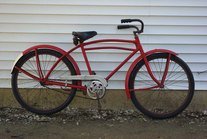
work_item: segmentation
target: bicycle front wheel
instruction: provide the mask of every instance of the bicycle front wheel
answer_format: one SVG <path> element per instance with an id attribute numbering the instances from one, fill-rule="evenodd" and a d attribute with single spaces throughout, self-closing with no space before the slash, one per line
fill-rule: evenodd
<path id="1" fill-rule="evenodd" d="M 153 118 L 159 119 L 163 119 L 173 117 L 180 113 L 188 106 L 192 99 L 194 92 L 194 79 L 192 73 L 190 69 L 185 62 L 176 56 L 175 55 L 171 55 L 168 61 L 169 54 L 165 53 L 158 53 L 147 56 L 147 60 L 149 61 L 149 65 L 155 78 L 160 82 L 163 78 L 166 67 L 167 61 L 169 62 L 168 71 L 164 82 L 164 86 L 160 88 L 154 87 L 158 84 L 153 81 L 148 72 L 145 64 L 144 60 L 139 61 L 133 70 L 130 75 L 129 82 L 130 93 L 132 102 L 136 107 L 138 109 L 146 115 Z"/>
<path id="2" fill-rule="evenodd" d="M 38 81 L 28 76 L 16 68 L 12 74 L 12 88 L 14 96 L 21 105 L 21 106 L 34 113 L 47 115 L 55 113 L 65 108 L 71 102 L 74 97 L 76 92 L 76 88 L 63 87 L 56 85 L 45 85 Z M 56 51 L 47 49 L 38 49 L 35 55 L 35 51 L 32 51 L 25 55 L 21 57 L 21 58 L 16 65 L 18 68 L 28 72 L 34 76 L 39 77 L 39 73 L 37 63 L 39 61 L 39 65 L 44 78 L 48 72 L 54 64 L 62 55 L 62 54 Z M 50 81 L 63 82 L 69 84 L 77 84 L 76 81 L 67 81 L 67 77 L 71 75 L 76 75 L 76 72 L 71 62 L 65 57 L 57 64 L 57 65 L 51 73 L 48 79 Z M 37 55 L 38 53 L 38 60 L 37 61 Z"/>

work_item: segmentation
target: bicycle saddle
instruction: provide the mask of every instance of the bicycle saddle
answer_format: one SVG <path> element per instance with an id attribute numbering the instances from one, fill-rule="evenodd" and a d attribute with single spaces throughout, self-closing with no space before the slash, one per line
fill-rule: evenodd
<path id="1" fill-rule="evenodd" d="M 72 36 L 73 35 L 78 38 L 80 42 L 84 42 L 84 41 L 93 37 L 98 34 L 97 33 L 96 31 L 89 31 L 87 32 L 72 32 Z"/>

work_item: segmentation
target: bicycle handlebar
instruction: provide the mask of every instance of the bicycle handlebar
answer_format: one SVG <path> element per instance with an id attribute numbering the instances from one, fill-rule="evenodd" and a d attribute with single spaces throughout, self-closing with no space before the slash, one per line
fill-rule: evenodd
<path id="1" fill-rule="evenodd" d="M 133 25 L 119 25 L 118 24 L 117 29 L 123 29 L 134 28 L 138 30 L 139 30 L 138 27 L 137 27 Z"/>
<path id="2" fill-rule="evenodd" d="M 126 23 L 137 22 L 141 23 L 141 30 L 139 30 L 139 28 L 137 26 L 133 25 L 119 25 L 118 24 L 117 29 L 125 29 L 130 28 L 134 28 L 138 31 L 134 31 L 134 33 L 138 33 L 139 34 L 143 32 L 144 28 L 144 24 L 142 20 L 138 19 L 123 19 L 122 18 L 121 23 Z"/>

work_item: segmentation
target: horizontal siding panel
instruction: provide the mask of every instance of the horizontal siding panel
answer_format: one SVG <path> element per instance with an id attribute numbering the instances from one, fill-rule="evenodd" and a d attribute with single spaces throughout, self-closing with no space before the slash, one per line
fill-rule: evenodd
<path id="1" fill-rule="evenodd" d="M 146 51 L 157 48 L 168 49 L 177 52 L 182 59 L 186 61 L 189 66 L 192 70 L 196 81 L 196 89 L 207 90 L 206 86 L 207 78 L 207 72 L 199 73 L 207 69 L 207 32 L 207 1 L 203 0 L 184 0 L 180 1 L 164 0 L 127 0 L 111 0 L 98 1 L 92 0 L 85 1 L 79 0 L 74 1 L 70 0 L 37 0 L 33 1 L 23 0 L 0 0 L 0 65 L 4 65 L 0 67 L 0 87 L 6 88 L 10 86 L 10 71 L 14 61 L 19 54 L 24 50 L 32 46 L 39 44 L 51 44 L 67 50 L 73 47 L 71 31 L 78 31 L 95 30 L 100 34 L 92 39 L 112 38 L 125 39 L 133 39 L 132 30 L 117 30 L 116 27 L 120 23 L 120 19 L 127 18 L 139 18 L 143 20 L 145 24 L 145 32 L 139 36 Z M 89 58 L 92 62 L 91 63 L 92 68 L 99 74 L 104 76 L 118 64 L 122 60 L 118 57 L 125 57 L 130 53 L 116 50 L 103 50 L 101 51 L 93 51 L 89 52 Z M 109 88 L 117 89 L 118 88 L 124 88 L 124 80 L 126 71 L 133 60 L 129 60 L 131 61 L 125 66 L 113 77 Z M 77 61 L 83 74 L 86 73 L 86 67 L 81 56 L 80 49 L 72 54 Z M 120 43 L 103 43 L 98 46 L 110 45 L 111 46 L 120 46 L 128 48 L 133 48 L 129 45 Z"/>
<path id="2" fill-rule="evenodd" d="M 197 45 L 191 44 L 184 45 L 180 44 L 173 45 L 175 44 L 148 44 L 144 43 L 143 46 L 144 50 L 147 51 L 157 48 L 164 49 L 168 49 L 180 54 L 196 54 L 194 53 L 201 54 L 207 54 L 207 43 L 206 45 L 202 45 L 196 44 Z M 14 55 L 18 55 L 18 54 L 32 46 L 38 45 L 40 44 L 39 42 L 35 43 L 30 42 L 26 43 L 26 42 L 19 43 L 13 42 L 15 43 L 7 42 L 5 43 L 0 43 L 0 51 L 9 52 L 14 52 L 15 50 L 16 54 Z M 119 43 L 115 44 L 111 43 L 104 43 L 102 44 L 96 45 L 92 45 L 89 47 L 110 46 L 117 46 L 127 48 L 134 48 L 134 46 L 123 43 Z M 74 45 L 71 43 L 48 43 L 51 45 L 56 46 L 67 51 L 73 47 Z M 105 50 L 89 51 L 88 53 L 94 52 L 97 53 L 115 53 L 113 54 L 120 53 L 129 53 L 124 51 L 113 50 L 109 49 L 111 50 Z M 81 52 L 81 50 L 79 49 L 75 52 Z"/>
<path id="3" fill-rule="evenodd" d="M 95 25 L 97 26 L 91 25 L 75 25 L 71 24 L 67 25 L 47 24 L 9 24 L 3 23 L 5 24 L 0 24 L 1 28 L 0 27 L 0 32 L 11 33 L 50 33 L 61 34 L 70 33 L 73 31 L 79 31 L 94 30 L 101 34 L 127 34 L 131 35 L 133 31 L 129 30 L 117 30 L 117 26 L 115 25 Z M 207 35 L 207 25 L 205 26 L 169 26 L 165 25 L 165 26 L 158 25 L 152 26 L 146 25 L 145 27 L 144 34 L 151 35 L 193 35 Z M 168 30 L 167 32 L 165 31 Z"/>
<path id="4" fill-rule="evenodd" d="M 0 88 L 11 88 L 11 82 L 10 78 L 6 78 L 8 79 L 1 79 L 0 82 Z"/>
<path id="5" fill-rule="evenodd" d="M 42 34 L 44 33 L 39 34 L 29 33 L 30 34 L 22 33 L 14 33 L 16 34 L 10 33 L 0 33 L 0 42 L 31 42 L 48 43 L 52 42 L 65 43 L 72 42 L 73 35 L 72 37 L 71 33 L 65 34 L 55 34 L 57 33 L 51 34 Z M 160 44 L 164 43 L 165 44 L 207 44 L 207 36 L 205 35 L 194 35 L 189 36 L 183 35 L 148 35 L 142 34 L 144 35 L 140 35 L 140 39 L 142 43 L 147 43 Z M 114 35 L 110 34 L 100 34 L 95 37 L 89 40 L 102 39 L 112 39 L 110 38 L 119 39 L 133 39 L 133 35 L 127 35 L 123 34 L 119 35 L 115 34 Z"/>
<path id="6" fill-rule="evenodd" d="M 8 70 L 2 70 L 1 68 L 0 73 L 0 78 L 3 79 L 7 79 L 11 77 L 11 72 Z"/>
<path id="7" fill-rule="evenodd" d="M 157 48 L 164 49 L 168 49 L 175 52 L 179 54 L 197 54 L 199 58 L 199 54 L 207 54 L 207 44 L 205 45 L 197 45 L 199 44 L 193 45 L 187 45 L 173 44 L 175 45 L 167 44 L 161 44 L 163 45 L 157 44 L 143 44 L 143 47 L 145 51 L 148 51 Z M 0 43 L 0 54 L 3 55 L 6 53 L 8 54 L 6 55 L 12 55 L 10 56 L 9 56 L 10 60 L 14 59 L 23 51 L 34 45 L 38 45 L 40 43 L 35 43 L 37 44 L 30 42 L 26 43 L 13 43 L 7 42 L 9 43 Z M 119 53 L 120 54 L 125 53 L 123 54 L 127 54 L 130 52 L 115 50 L 111 50 L 111 49 L 109 50 L 102 50 L 92 51 L 88 51 L 89 55 L 91 53 L 98 53 L 96 54 L 103 53 L 111 53 L 115 54 Z M 65 50 L 66 51 L 67 51 L 73 47 L 74 45 L 70 43 L 50 43 L 50 45 L 53 45 Z M 104 43 L 102 44 L 97 46 L 107 46 L 107 45 L 112 46 L 118 46 L 128 48 L 133 48 L 135 47 L 127 44 L 119 43 L 115 45 L 110 43 L 108 44 Z M 73 55 L 77 54 L 75 53 L 80 53 L 81 51 L 79 48 Z M 5 60 L 6 60 L 8 57 L 0 57 Z M 90 47 L 94 46 L 96 46 L 98 45 L 93 45 Z M 183 49 L 180 49 L 181 48 Z"/>
<path id="8" fill-rule="evenodd" d="M 114 81 L 118 81 L 122 82 L 120 81 L 124 82 L 123 80 L 125 79 L 126 75 L 126 71 L 120 71 L 118 72 L 109 80 Z M 202 72 L 204 73 L 194 73 L 194 79 L 198 82 L 205 82 L 206 78 L 205 77 L 207 76 L 207 72 Z M 11 71 L 5 70 L 0 70 L 0 78 L 3 79 L 7 79 L 11 77 Z M 103 77 L 106 77 L 111 73 L 107 71 L 108 72 L 104 71 L 95 71 L 97 74 Z M 87 75 L 88 73 L 89 72 L 83 71 L 82 70 L 82 74 Z"/>
<path id="9" fill-rule="evenodd" d="M 104 53 L 100 54 L 94 53 L 90 53 L 92 54 L 88 54 L 88 59 L 96 64 L 98 63 L 102 64 L 104 63 L 108 63 L 108 66 L 106 66 L 107 69 L 110 64 L 122 62 L 128 55 L 128 54 L 121 53 L 119 54 L 110 54 Z M 207 55 L 205 54 L 179 54 L 178 56 L 182 58 L 182 59 L 188 63 L 207 63 L 206 58 L 207 60 Z M 21 53 L 13 52 L 0 52 L 0 59 L 3 60 L 11 60 L 16 59 L 16 57 Z M 76 54 L 72 54 L 72 55 L 76 61 L 80 62 L 84 61 L 82 54 L 78 53 L 74 53 Z M 138 54 L 132 58 L 128 61 L 130 62 L 134 61 L 138 55 Z M 191 57 L 190 59 L 188 58 Z M 9 54 L 9 58 L 8 56 Z M 113 58 L 113 62 L 112 60 Z M 95 65 L 94 66 L 95 68 Z"/>
<path id="10" fill-rule="evenodd" d="M 206 7 L 168 7 L 138 6 L 132 6 L 126 9 L 126 6 L 93 6 L 89 5 L 85 6 L 73 6 L 67 5 L 69 6 L 61 5 L 62 6 L 54 5 L 55 6 L 51 5 L 50 6 L 46 5 L 13 5 L 1 4 L 0 7 L 0 13 L 5 13 L 10 14 L 14 13 L 23 14 L 58 14 L 63 15 L 67 14 L 78 15 L 152 15 L 162 15 L 173 16 L 177 15 L 182 16 L 207 16 Z"/>
<path id="11" fill-rule="evenodd" d="M 125 79 L 126 75 L 126 71 L 120 71 L 116 73 L 111 79 L 113 81 L 121 81 L 125 82 L 123 80 Z M 207 75 L 207 71 L 201 73 L 199 72 L 195 72 L 194 75 L 194 79 L 199 82 L 203 82 L 207 79 L 205 78 Z M 3 79 L 7 79 L 11 77 L 11 71 L 7 70 L 0 70 L 0 78 Z M 108 71 L 94 71 L 99 75 L 105 77 L 109 75 L 111 73 Z M 86 71 L 82 71 L 82 74 L 86 75 L 89 73 Z"/>
<path id="12" fill-rule="evenodd" d="M 65 25 L 63 24 L 70 25 L 88 25 L 86 24 L 92 25 L 101 25 L 115 25 L 120 24 L 120 20 L 123 18 L 139 18 L 143 20 L 146 26 L 147 25 L 175 25 L 184 26 L 188 25 L 195 26 L 199 25 L 200 26 L 207 25 L 207 19 L 205 16 L 201 17 L 196 16 L 186 17 L 179 17 L 179 15 L 170 17 L 166 16 L 147 16 L 149 15 L 144 16 L 140 15 L 130 16 L 131 15 L 123 16 L 116 16 L 106 15 L 108 16 L 100 15 L 89 15 L 50 15 L 28 14 L 0 14 L 0 23 L 20 23 L 35 24 L 33 23 L 42 24 L 58 24 Z"/>
<path id="13" fill-rule="evenodd" d="M 58 0 L 60 1 L 54 0 L 37 0 L 33 1 L 23 0 L 15 1 L 17 0 L 0 0 L 0 3 L 5 4 L 29 4 L 36 5 L 34 4 L 49 5 L 102 5 L 107 6 L 111 5 L 118 6 L 141 6 L 139 5 L 146 6 L 152 6 L 150 5 L 157 6 L 203 6 L 207 6 L 207 4 L 205 0 L 184 0 L 180 1 L 164 0 L 155 0 L 157 1 L 151 0 L 138 0 L 140 1 L 134 0 L 118 0 L 120 1 L 114 0 L 106 0 L 102 1 L 90 0 L 85 1 L 81 0 Z"/>
<path id="14" fill-rule="evenodd" d="M 108 72 L 113 70 L 119 63 L 120 62 L 91 62 L 90 64 L 93 70 L 96 71 L 104 71 Z M 194 73 L 199 73 L 204 71 L 207 70 L 207 62 L 205 61 L 206 62 L 201 62 L 197 63 L 193 62 L 187 62 L 187 63 L 193 72 Z M 14 64 L 14 61 L 12 60 L 2 60 L 0 63 L 2 63 L 0 64 L 5 66 L 2 66 L 1 67 L 2 70 L 6 70 L 10 71 Z M 85 63 L 81 61 L 78 61 L 79 69 L 80 67 L 81 71 L 86 71 L 87 69 Z M 122 67 L 120 71 L 125 71 L 125 73 L 128 69 L 128 68 L 131 64 L 131 62 L 129 62 L 124 66 Z M 180 56 L 179 56 L 179 57 L 183 58 Z"/>
<path id="15" fill-rule="evenodd" d="M 34 5 L 2 5 L 4 4 L 0 5 L 0 12 L 3 13 L 18 13 L 23 14 L 21 13 L 27 14 L 25 13 L 34 14 L 61 14 L 83 15 L 134 15 L 138 13 L 141 15 L 148 13 L 150 13 L 149 12 L 148 8 L 142 7 L 139 8 L 135 7 L 130 7 L 130 10 L 126 12 L 126 11 L 125 7 L 117 7 L 109 6 L 111 7 L 101 6 L 55 6 Z M 28 12 L 25 12 L 26 11 Z"/>

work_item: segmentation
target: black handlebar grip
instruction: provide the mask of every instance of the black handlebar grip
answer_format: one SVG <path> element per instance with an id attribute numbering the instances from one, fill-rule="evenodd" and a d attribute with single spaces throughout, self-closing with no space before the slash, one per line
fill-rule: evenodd
<path id="1" fill-rule="evenodd" d="M 123 19 L 122 18 L 121 23 L 128 23 L 133 21 L 130 19 Z"/>
<path id="2" fill-rule="evenodd" d="M 130 25 L 119 25 L 118 24 L 117 29 L 127 29 L 131 27 Z"/>
<path id="3" fill-rule="evenodd" d="M 137 22 L 141 23 L 141 30 L 139 30 L 139 28 L 135 26 L 131 25 L 120 25 L 119 24 L 118 29 L 122 29 L 133 28 L 137 29 L 136 33 L 142 33 L 144 29 L 144 24 L 142 20 L 138 19 L 121 19 L 121 23 L 126 23 Z"/>

